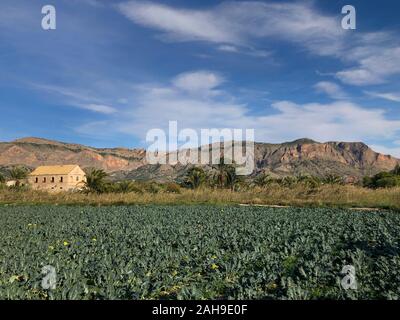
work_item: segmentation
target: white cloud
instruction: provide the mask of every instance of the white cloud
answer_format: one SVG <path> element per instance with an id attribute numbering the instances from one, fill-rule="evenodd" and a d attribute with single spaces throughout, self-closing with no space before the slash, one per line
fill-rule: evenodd
<path id="1" fill-rule="evenodd" d="M 81 108 L 84 109 L 91 111 L 100 113 L 105 114 L 112 114 L 117 112 L 118 111 L 114 108 L 106 105 L 93 104 L 89 104 L 87 105 L 80 105 Z"/>
<path id="2" fill-rule="evenodd" d="M 340 26 L 340 20 L 333 16 L 324 15 L 314 8 L 311 2 L 297 3 L 241 2 L 226 2 L 209 9 L 183 9 L 147 1 L 130 1 L 118 5 L 119 11 L 136 24 L 155 29 L 161 31 L 164 39 L 171 41 L 206 41 L 219 44 L 220 48 L 233 51 L 234 46 L 251 46 L 251 42 L 255 39 L 266 38 L 274 38 L 294 42 L 305 47 L 312 52 L 323 55 L 330 55 L 335 54 L 342 49 L 345 33 Z"/>
<path id="3" fill-rule="evenodd" d="M 236 46 L 228 45 L 221 45 L 216 48 L 220 51 L 230 52 L 233 53 L 239 53 L 240 51 Z"/>
<path id="4" fill-rule="evenodd" d="M 317 91 L 318 92 L 327 94 L 330 97 L 334 99 L 344 99 L 346 98 L 346 94 L 340 86 L 335 83 L 326 81 L 322 81 L 317 83 L 314 87 Z"/>
<path id="5" fill-rule="evenodd" d="M 294 139 L 300 137 L 307 137 L 322 141 L 332 140 L 341 141 L 366 141 L 374 139 L 394 139 L 400 130 L 400 120 L 391 120 L 386 117 L 384 110 L 378 109 L 367 109 L 353 103 L 345 101 L 339 101 L 328 104 L 311 103 L 302 105 L 287 101 L 282 101 L 272 105 L 278 112 L 274 115 L 265 116 L 259 119 L 260 123 L 263 123 L 264 132 L 268 134 L 265 138 L 269 136 L 274 138 L 274 141 Z"/>
<path id="6" fill-rule="evenodd" d="M 179 75 L 173 80 L 173 84 L 178 88 L 186 91 L 193 92 L 209 92 L 213 89 L 217 87 L 223 82 L 223 78 L 219 74 L 207 71 L 197 71 L 193 72 L 184 73 Z"/>
<path id="7" fill-rule="evenodd" d="M 231 45 L 221 45 L 217 47 L 218 51 L 231 53 L 248 55 L 249 56 L 264 58 L 269 57 L 273 54 L 272 53 L 268 51 L 255 49 L 250 47 L 239 47 Z"/>
<path id="8" fill-rule="evenodd" d="M 122 3 L 118 7 L 119 11 L 135 23 L 161 32 L 162 38 L 169 41 L 205 41 L 217 44 L 217 50 L 226 52 L 246 53 L 250 55 L 265 57 L 271 54 L 266 51 L 252 49 L 255 43 L 261 39 L 285 41 L 306 49 L 312 54 L 326 56 L 332 56 L 351 64 L 348 68 L 336 72 L 336 77 L 344 83 L 359 86 L 378 84 L 385 82 L 389 77 L 400 73 L 400 49 L 398 35 L 389 32 L 349 33 L 340 27 L 341 15 L 336 16 L 324 14 L 317 10 L 313 1 L 299 2 L 261 2 L 257 1 L 241 2 L 226 2 L 207 9 L 184 9 L 151 2 L 134 0 Z"/>
<path id="9" fill-rule="evenodd" d="M 396 102 L 400 102 L 400 94 L 396 93 L 388 93 L 390 92 L 382 93 L 367 91 L 366 91 L 364 92 L 370 96 L 387 100 Z"/>
<path id="10" fill-rule="evenodd" d="M 33 88 L 39 90 L 59 96 L 66 98 L 62 103 L 78 108 L 88 110 L 93 112 L 105 114 L 109 115 L 117 112 L 117 109 L 108 105 L 106 105 L 96 96 L 87 91 L 79 89 L 59 86 L 54 85 L 40 84 L 30 84 Z M 60 102 L 60 100 L 57 101 Z"/>
<path id="11" fill-rule="evenodd" d="M 189 10 L 173 8 L 165 5 L 144 1 L 130 1 L 118 5 L 119 10 L 128 18 L 136 23 L 147 27 L 151 27 L 162 31 L 171 39 L 180 41 L 195 40 L 201 40 L 219 43 L 223 42 L 232 43 L 242 42 L 240 36 L 227 29 L 223 19 L 216 20 L 212 11 Z"/>
<path id="12" fill-rule="evenodd" d="M 176 85 L 176 79 L 192 78 L 197 79 L 198 71 L 179 75 L 166 84 L 146 84 L 136 88 L 134 93 L 135 103 L 129 110 L 121 111 L 110 119 L 107 126 L 120 133 L 130 134 L 144 140 L 147 131 L 154 128 L 159 128 L 167 130 L 169 121 L 177 120 L 179 129 L 190 128 L 197 130 L 204 128 L 228 128 L 255 129 L 257 141 L 276 142 L 288 141 L 303 137 L 307 137 L 320 141 L 383 141 L 382 144 L 399 140 L 400 128 L 400 120 L 392 120 L 387 117 L 384 110 L 377 108 L 371 109 L 343 100 L 337 101 L 327 104 L 312 103 L 304 104 L 299 104 L 289 101 L 278 101 L 267 107 L 263 113 L 252 114 L 252 109 L 245 104 L 239 103 L 237 97 L 231 95 L 221 87 L 223 83 L 213 80 L 206 86 L 197 87 L 197 81 L 190 82 L 189 90 L 184 86 Z M 104 123 L 99 125 L 89 124 L 79 130 L 87 132 L 92 131 L 95 135 L 97 130 L 103 130 Z M 208 79 L 219 79 L 218 74 L 214 74 L 215 78 L 211 76 L 212 72 L 208 71 Z M 219 95 L 212 93 L 218 85 Z M 202 90 L 202 95 L 198 95 L 197 89 Z"/>
<path id="13" fill-rule="evenodd" d="M 379 46 L 369 45 L 357 46 L 349 50 L 349 51 L 345 58 L 350 61 L 355 63 L 359 66 L 350 69 L 339 71 L 336 75 L 342 82 L 354 85 L 369 85 L 380 84 L 386 82 L 387 78 L 400 73 L 400 46 L 394 46 L 390 43 L 393 43 L 397 40 L 392 38 L 389 44 L 383 44 Z"/>

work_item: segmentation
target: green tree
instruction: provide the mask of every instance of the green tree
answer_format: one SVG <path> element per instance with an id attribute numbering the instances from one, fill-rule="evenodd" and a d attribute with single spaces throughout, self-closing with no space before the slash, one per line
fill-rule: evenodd
<path id="1" fill-rule="evenodd" d="M 26 179 L 28 175 L 28 171 L 24 168 L 20 167 L 14 167 L 9 171 L 9 175 L 11 179 L 16 181 L 15 186 L 18 187 L 22 184 L 22 181 Z"/>
<path id="2" fill-rule="evenodd" d="M 198 167 L 194 167 L 190 169 L 189 169 L 186 175 L 184 182 L 184 184 L 188 186 L 193 189 L 197 189 L 203 185 L 206 180 L 206 174 L 202 168 Z"/>
<path id="3" fill-rule="evenodd" d="M 106 192 L 108 188 L 108 184 L 106 180 L 106 179 L 108 175 L 107 174 L 104 170 L 98 169 L 92 169 L 86 176 L 85 189 L 86 191 L 91 192 L 102 193 Z"/>
<path id="4" fill-rule="evenodd" d="M 393 171 L 391 172 L 395 175 L 400 176 L 400 164 L 397 164 Z"/>
<path id="5" fill-rule="evenodd" d="M 400 186 L 400 176 L 393 176 L 389 177 L 385 177 L 380 179 L 375 182 L 375 187 L 378 188 L 389 188 L 396 187 Z"/>
<path id="6" fill-rule="evenodd" d="M 387 188 L 400 186 L 400 175 L 396 175 L 396 168 L 394 171 L 390 172 L 381 172 L 371 177 L 364 177 L 363 182 L 364 187 L 375 188 Z"/>
<path id="7" fill-rule="evenodd" d="M 0 184 L 4 184 L 5 182 L 5 178 L 0 172 Z"/>

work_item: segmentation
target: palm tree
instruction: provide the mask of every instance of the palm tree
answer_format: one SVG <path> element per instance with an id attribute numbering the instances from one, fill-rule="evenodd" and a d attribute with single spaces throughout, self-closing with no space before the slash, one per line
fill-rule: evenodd
<path id="1" fill-rule="evenodd" d="M 342 177 L 332 174 L 328 174 L 328 175 L 324 177 L 323 182 L 325 184 L 343 184 L 343 180 Z"/>
<path id="2" fill-rule="evenodd" d="M 315 189 L 319 187 L 321 183 L 321 181 L 318 177 L 314 176 L 306 175 L 302 175 L 297 178 L 297 180 L 298 182 L 303 184 L 308 187 L 312 189 Z"/>
<path id="3" fill-rule="evenodd" d="M 400 177 L 400 164 L 397 164 L 395 168 L 392 172 L 394 175 L 399 175 Z"/>
<path id="4" fill-rule="evenodd" d="M 19 187 L 21 185 L 21 181 L 27 178 L 28 174 L 28 171 L 25 169 L 21 167 L 14 167 L 9 171 L 9 175 L 11 178 L 11 179 L 16 181 L 15 186 Z"/>
<path id="5" fill-rule="evenodd" d="M 104 170 L 100 169 L 93 169 L 87 174 L 86 178 L 85 187 L 86 191 L 91 192 L 102 193 L 106 191 L 107 184 L 106 180 L 107 174 Z"/>
<path id="6" fill-rule="evenodd" d="M 227 174 L 227 170 L 228 166 L 229 165 L 225 164 L 224 157 L 221 157 L 219 163 L 213 167 L 216 171 L 216 173 L 214 175 L 214 180 L 216 181 L 216 185 L 220 188 L 224 188 L 226 184 Z"/>
<path id="7" fill-rule="evenodd" d="M 206 179 L 206 175 L 203 169 L 199 167 L 194 167 L 190 169 L 189 169 L 186 176 L 185 183 L 185 184 L 190 186 L 192 189 L 196 189 L 200 187 L 204 183 Z"/>
<path id="8" fill-rule="evenodd" d="M 255 185 L 259 186 L 260 187 L 265 187 L 269 185 L 273 182 L 273 179 L 270 177 L 271 176 L 265 173 L 263 173 L 257 177 L 254 181 Z"/>
<path id="9" fill-rule="evenodd" d="M 226 167 L 226 185 L 232 190 L 230 191 L 234 191 L 236 185 L 239 181 L 239 177 L 236 173 L 236 170 L 234 166 L 231 165 Z"/>
<path id="10" fill-rule="evenodd" d="M 128 193 L 132 192 L 141 193 L 141 190 L 137 187 L 133 181 L 125 180 L 126 181 L 121 181 L 117 183 L 113 184 L 113 189 L 115 192 L 124 193 Z"/>

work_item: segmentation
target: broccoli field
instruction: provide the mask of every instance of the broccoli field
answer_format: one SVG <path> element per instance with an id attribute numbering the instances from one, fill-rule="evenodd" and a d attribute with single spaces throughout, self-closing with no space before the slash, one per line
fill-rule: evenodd
<path id="1" fill-rule="evenodd" d="M 400 213 L 388 211 L 354 211 L 342 209 L 276 208 L 228 206 L 127 206 L 103 207 L 49 206 L 0 206 L 0 299 L 396 299 L 400 298 Z M 342 272 L 345 265 L 354 267 L 349 287 L 343 287 L 343 279 L 350 275 Z"/>

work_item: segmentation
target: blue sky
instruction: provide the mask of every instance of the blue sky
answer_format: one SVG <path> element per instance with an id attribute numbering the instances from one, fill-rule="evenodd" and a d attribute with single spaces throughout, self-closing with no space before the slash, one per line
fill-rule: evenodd
<path id="1" fill-rule="evenodd" d="M 256 141 L 281 142 L 306 137 L 321 141 L 363 141 L 379 151 L 400 157 L 400 5 L 397 1 L 217 1 L 199 0 L 143 1 L 59 0 L 55 1 L 19 0 L 2 0 L 0 6 L 0 110 L 1 114 L 0 141 L 6 141 L 27 136 L 34 136 L 101 147 L 144 147 L 146 132 L 153 128 L 167 128 L 168 121 L 177 120 L 179 128 L 255 128 Z M 41 28 L 41 7 L 47 4 L 53 4 L 57 11 L 57 30 L 45 31 Z M 341 7 L 352 4 L 357 10 L 357 30 L 341 29 Z"/>

